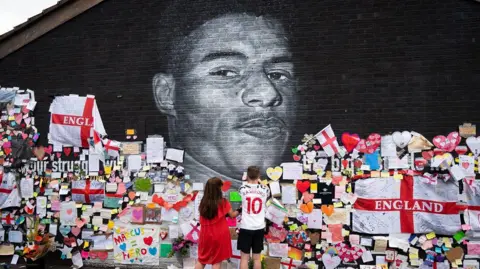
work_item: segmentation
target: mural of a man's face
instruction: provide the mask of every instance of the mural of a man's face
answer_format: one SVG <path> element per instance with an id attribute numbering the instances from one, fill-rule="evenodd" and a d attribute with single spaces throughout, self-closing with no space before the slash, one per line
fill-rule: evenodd
<path id="1" fill-rule="evenodd" d="M 196 160 L 222 174 L 239 179 L 248 166 L 255 165 L 265 169 L 270 166 L 280 164 L 282 154 L 287 148 L 296 108 L 296 83 L 293 64 L 287 38 L 281 24 L 274 20 L 242 14 L 232 14 L 211 20 L 200 26 L 184 39 L 184 58 L 170 74 L 162 73 L 155 75 L 153 82 L 155 98 L 160 110 L 169 116 L 169 128 L 170 140 L 174 146 L 181 146 Z"/>

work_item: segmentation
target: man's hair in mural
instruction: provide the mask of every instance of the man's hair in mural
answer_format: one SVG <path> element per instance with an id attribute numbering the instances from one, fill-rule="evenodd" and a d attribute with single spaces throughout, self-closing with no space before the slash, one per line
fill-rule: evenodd
<path id="1" fill-rule="evenodd" d="M 183 62 L 188 55 L 189 47 L 189 43 L 185 42 L 185 38 L 197 28 L 210 20 L 229 14 L 246 14 L 254 16 L 262 16 L 273 19 L 281 23 L 291 43 L 292 41 L 292 29 L 294 25 L 295 10 L 292 4 L 285 1 L 270 1 L 262 0 L 256 1 L 214 0 L 202 1 L 180 0 L 170 3 L 159 19 L 158 35 L 159 55 L 159 62 L 162 66 L 160 71 L 168 72 L 174 74 L 178 71 L 179 64 Z"/>

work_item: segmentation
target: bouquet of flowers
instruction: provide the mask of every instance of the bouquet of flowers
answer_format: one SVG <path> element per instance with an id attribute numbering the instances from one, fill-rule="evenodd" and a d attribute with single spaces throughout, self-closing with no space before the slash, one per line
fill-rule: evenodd
<path id="1" fill-rule="evenodd" d="M 190 247 L 190 246 L 194 243 L 188 240 L 185 240 L 183 236 L 181 236 L 179 237 L 173 241 L 172 245 L 172 249 L 169 254 L 168 257 L 172 257 L 176 254 L 174 253 L 180 253 L 181 256 L 186 256 Z"/>

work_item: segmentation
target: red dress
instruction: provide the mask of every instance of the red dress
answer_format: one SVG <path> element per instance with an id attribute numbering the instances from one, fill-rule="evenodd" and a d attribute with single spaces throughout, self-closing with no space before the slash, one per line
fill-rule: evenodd
<path id="1" fill-rule="evenodd" d="M 231 258 L 232 254 L 231 237 L 225 215 L 230 211 L 231 207 L 230 203 L 224 198 L 218 208 L 218 212 L 216 217 L 210 220 L 200 217 L 200 225 L 201 225 L 198 249 L 198 261 L 202 264 L 214 264 L 219 263 L 227 259 Z"/>

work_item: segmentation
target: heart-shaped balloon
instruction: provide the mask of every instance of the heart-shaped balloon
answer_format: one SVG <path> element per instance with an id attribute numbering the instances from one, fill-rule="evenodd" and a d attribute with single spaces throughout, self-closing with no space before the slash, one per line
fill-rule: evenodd
<path id="1" fill-rule="evenodd" d="M 452 132 L 446 137 L 441 135 L 434 137 L 433 142 L 436 147 L 446 152 L 450 152 L 454 150 L 456 146 L 460 143 L 461 139 L 461 138 L 458 132 Z"/>
<path id="2" fill-rule="evenodd" d="M 478 137 L 470 137 L 466 139 L 466 143 L 467 145 L 475 156 L 479 156 L 480 154 L 480 136 Z"/>
<path id="3" fill-rule="evenodd" d="M 399 132 L 397 131 L 392 134 L 393 141 L 399 148 L 403 148 L 407 146 L 410 141 L 412 137 L 411 133 L 408 131 Z"/>
<path id="4" fill-rule="evenodd" d="M 345 132 L 344 134 L 343 132 L 341 139 L 343 144 L 348 153 L 352 152 L 360 141 L 361 140 L 358 134 L 351 134 L 347 132 Z"/>
<path id="5" fill-rule="evenodd" d="M 381 143 L 381 138 L 380 134 L 376 133 L 371 133 L 365 141 L 365 139 L 361 139 L 357 145 L 356 148 L 359 152 L 371 154 L 374 153 Z"/>
<path id="6" fill-rule="evenodd" d="M 307 192 L 305 192 L 302 194 L 302 198 L 305 203 L 307 203 L 313 200 L 314 198 L 314 194 L 311 194 Z"/>
<path id="7" fill-rule="evenodd" d="M 282 176 L 283 171 L 282 167 L 278 166 L 274 168 L 270 167 L 266 170 L 267 176 L 271 179 L 276 181 L 277 180 Z"/>

